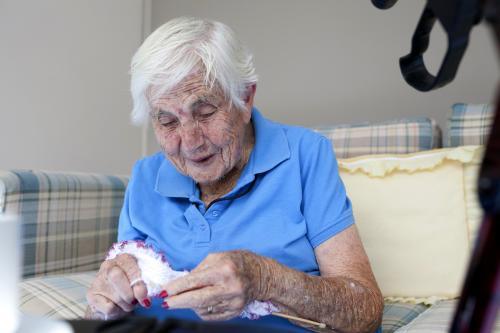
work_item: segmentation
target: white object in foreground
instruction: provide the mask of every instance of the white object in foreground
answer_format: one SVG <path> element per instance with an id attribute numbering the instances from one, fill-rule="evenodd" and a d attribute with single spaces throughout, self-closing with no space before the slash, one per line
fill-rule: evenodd
<path id="1" fill-rule="evenodd" d="M 0 213 L 0 264 L 3 272 L 0 276 L 0 295 L 2 295 L 2 300 L 0 303 L 0 324 L 2 332 L 9 333 L 16 332 L 20 322 L 18 309 L 19 301 L 19 295 L 18 284 L 20 280 L 21 272 L 20 219 L 14 215 L 5 215 Z"/>

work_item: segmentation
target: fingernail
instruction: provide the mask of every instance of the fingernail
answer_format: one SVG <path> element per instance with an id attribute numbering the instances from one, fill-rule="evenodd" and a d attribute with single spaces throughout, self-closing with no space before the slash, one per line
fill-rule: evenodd
<path id="1" fill-rule="evenodd" d="M 151 306 L 151 302 L 150 300 L 146 298 L 146 299 L 143 300 L 143 305 L 144 303 L 145 307 L 149 307 L 148 308 Z"/>
<path id="2" fill-rule="evenodd" d="M 133 305 L 139 304 L 138 303 L 137 299 L 135 299 L 130 303 Z"/>
<path id="3" fill-rule="evenodd" d="M 164 298 L 168 297 L 168 293 L 164 290 L 159 294 L 160 298 Z"/>
<path id="4" fill-rule="evenodd" d="M 169 307 L 168 303 L 165 301 L 161 304 L 162 309 L 163 308 L 168 309 Z"/>

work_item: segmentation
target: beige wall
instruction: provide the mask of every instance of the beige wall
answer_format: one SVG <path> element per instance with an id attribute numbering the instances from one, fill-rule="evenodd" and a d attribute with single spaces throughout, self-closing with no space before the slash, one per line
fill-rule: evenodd
<path id="1" fill-rule="evenodd" d="M 0 169 L 22 168 L 128 174 L 133 163 L 141 154 L 141 130 L 130 125 L 129 118 L 131 103 L 128 90 L 129 78 L 127 73 L 131 56 L 142 40 L 142 0 L 87 0 L 83 1 L 51 0 L 0 0 Z"/>
<path id="2" fill-rule="evenodd" d="M 379 11 L 367 0 L 260 0 L 247 1 L 239 0 L 152 0 L 152 27 L 156 28 L 168 19 L 182 15 L 187 15 L 212 18 L 227 23 L 254 52 L 257 71 L 260 75 L 256 103 L 266 115 L 278 121 L 303 125 L 381 120 L 397 117 L 416 116 L 429 116 L 435 118 L 443 128 L 451 105 L 456 102 L 480 103 L 490 101 L 499 70 L 489 32 L 484 25 L 474 29 L 469 46 L 455 80 L 445 88 L 429 93 L 417 92 L 404 82 L 399 71 L 398 59 L 409 52 L 411 37 L 425 2 L 421 0 L 401 0 L 389 11 Z M 427 59 L 430 69 L 437 69 L 445 50 L 446 40 L 440 26 L 436 25 Z M 149 151 L 157 149 L 151 134 L 149 140 Z"/>
<path id="3" fill-rule="evenodd" d="M 131 106 L 128 71 L 129 61 L 150 24 L 154 29 L 167 20 L 180 15 L 188 15 L 214 18 L 229 24 L 254 52 L 260 78 L 256 103 L 269 117 L 279 121 L 307 126 L 325 123 L 340 123 L 419 115 L 435 117 L 443 126 L 451 103 L 460 101 L 474 103 L 489 101 L 498 75 L 498 66 L 488 32 L 483 25 L 473 31 L 470 45 L 455 81 L 444 89 L 425 94 L 415 91 L 403 82 L 398 67 L 398 57 L 408 52 L 412 33 L 421 11 L 423 0 L 402 0 L 390 11 L 379 11 L 372 6 L 369 0 L 253 0 L 84 0 L 0 0 L 0 169 L 22 168 L 128 174 L 133 163 L 145 149 L 150 153 L 157 149 L 151 130 L 144 140 L 141 129 L 130 126 L 129 117 Z M 444 51 L 445 40 L 442 32 L 433 36 L 429 61 L 431 69 L 436 67 Z"/>

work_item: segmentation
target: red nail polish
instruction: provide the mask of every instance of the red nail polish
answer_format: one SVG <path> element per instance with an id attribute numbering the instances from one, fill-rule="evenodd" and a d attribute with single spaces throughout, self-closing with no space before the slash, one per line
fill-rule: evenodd
<path id="1" fill-rule="evenodd" d="M 149 308 L 151 306 L 151 302 L 150 300 L 146 298 L 146 299 L 143 300 L 144 305 Z"/>
<path id="2" fill-rule="evenodd" d="M 135 299 L 130 303 L 133 305 L 139 304 L 138 303 L 137 299 Z"/>
<path id="3" fill-rule="evenodd" d="M 164 290 L 158 295 L 162 298 L 164 298 L 168 297 L 168 293 Z"/>
<path id="4" fill-rule="evenodd" d="M 169 307 L 168 303 L 165 301 L 161 304 L 162 309 L 163 308 L 168 309 Z"/>

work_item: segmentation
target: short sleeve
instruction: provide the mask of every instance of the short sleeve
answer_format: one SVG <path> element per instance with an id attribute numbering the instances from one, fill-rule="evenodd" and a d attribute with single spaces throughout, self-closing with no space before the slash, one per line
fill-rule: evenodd
<path id="1" fill-rule="evenodd" d="M 307 140 L 303 140 L 301 146 L 302 156 L 302 172 L 301 170 L 303 196 L 301 208 L 307 224 L 307 236 L 311 244 L 314 248 L 342 231 L 354 223 L 351 203 L 346 194 L 346 191 L 343 183 L 339 176 L 337 163 L 333 149 L 329 140 L 323 137 L 314 135 Z"/>
<path id="2" fill-rule="evenodd" d="M 139 162 L 137 162 L 133 168 L 131 177 L 126 189 L 124 200 L 119 219 L 118 228 L 118 240 L 119 242 L 127 240 L 144 240 L 146 236 L 135 228 L 133 227 L 131 219 L 130 209 L 131 203 L 130 201 L 133 196 L 130 194 L 134 191 L 137 175 Z"/>

